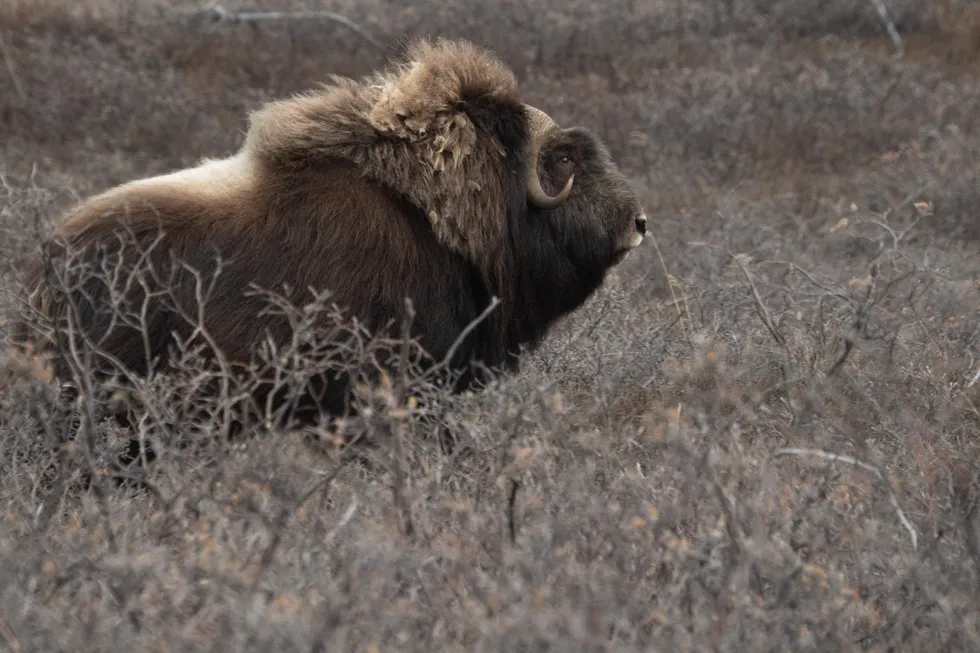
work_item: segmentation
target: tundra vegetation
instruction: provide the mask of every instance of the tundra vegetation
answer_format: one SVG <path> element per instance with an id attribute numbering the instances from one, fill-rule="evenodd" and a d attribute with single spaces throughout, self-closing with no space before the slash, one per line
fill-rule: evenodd
<path id="1" fill-rule="evenodd" d="M 11 651 L 323 651 L 976 650 L 980 645 L 980 438 L 980 111 L 980 13 L 966 0 L 890 0 L 885 6 L 904 47 L 898 54 L 874 3 L 847 1 L 483 2 L 242 2 L 7 0 L 0 7 L 0 345 L 0 644 Z M 240 147 L 248 111 L 337 74 L 358 77 L 383 67 L 408 37 L 462 37 L 496 51 L 518 76 L 523 101 L 544 110 L 562 125 L 583 124 L 600 136 L 640 197 L 652 239 L 611 272 L 605 287 L 557 327 L 515 374 L 497 377 L 483 393 L 451 394 L 413 371 L 408 347 L 395 374 L 368 374 L 356 388 L 365 412 L 343 424 L 287 429 L 260 420 L 230 442 L 223 437 L 240 376 L 204 367 L 192 349 L 178 358 L 179 375 L 155 377 L 137 390 L 144 409 L 131 432 L 104 418 L 107 408 L 128 402 L 109 380 L 82 373 L 79 397 L 67 399 L 37 358 L 7 353 L 28 262 L 55 218 L 79 199 L 123 182 L 227 155 Z M 115 468 L 132 435 L 154 449 L 153 464 Z M 365 335 L 349 353 L 350 370 L 369 369 L 380 342 Z M 280 355 L 286 387 L 307 353 L 301 339 Z M 280 302 L 277 306 L 303 334 L 316 311 Z"/>

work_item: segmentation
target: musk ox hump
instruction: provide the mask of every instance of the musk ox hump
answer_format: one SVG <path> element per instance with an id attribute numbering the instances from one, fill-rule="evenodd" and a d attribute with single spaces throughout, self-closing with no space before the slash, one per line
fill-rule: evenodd
<path id="1" fill-rule="evenodd" d="M 468 98 L 479 98 L 488 102 L 518 104 L 516 80 L 512 72 L 491 53 L 483 51 L 468 43 L 440 40 L 435 42 L 415 41 L 408 48 L 406 61 L 381 78 L 379 96 L 371 109 L 369 116 L 372 125 L 381 132 L 415 140 L 426 140 L 429 136 L 438 149 L 452 152 L 464 157 L 473 141 L 463 135 L 451 135 L 455 131 L 474 132 L 474 127 L 461 108 Z M 462 147 L 452 148 L 458 142 Z"/>
<path id="2" fill-rule="evenodd" d="M 427 215 L 439 240 L 479 264 L 488 262 L 503 241 L 507 215 L 515 196 L 523 191 L 524 178 L 515 175 L 526 155 L 529 130 L 513 72 L 492 54 L 468 43 L 442 40 L 412 42 L 404 61 L 385 71 L 359 81 L 336 78 L 317 91 L 269 104 L 253 114 L 245 148 L 273 174 L 312 167 L 333 157 L 354 162 L 364 175 L 406 197 Z"/>

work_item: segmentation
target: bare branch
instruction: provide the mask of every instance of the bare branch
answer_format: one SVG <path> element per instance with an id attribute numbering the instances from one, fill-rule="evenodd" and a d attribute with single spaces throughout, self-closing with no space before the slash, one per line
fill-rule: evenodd
<path id="1" fill-rule="evenodd" d="M 401 337 L 401 348 L 399 378 L 394 396 L 395 407 L 399 414 L 395 416 L 394 433 L 395 438 L 394 483 L 394 498 L 402 518 L 402 527 L 405 535 L 411 537 L 414 533 L 410 502 L 405 494 L 407 484 L 403 467 L 404 459 L 404 419 L 400 416 L 405 409 L 405 403 L 408 380 L 408 364 L 411 328 L 415 318 L 416 314 L 411 298 L 405 298 L 404 302 L 405 310 L 405 315 L 402 322 Z"/>
<path id="2" fill-rule="evenodd" d="M 674 305 L 679 317 L 682 316 L 680 305 L 682 302 L 684 306 L 684 312 L 687 318 L 687 332 L 688 340 L 691 340 L 693 329 L 693 324 L 687 300 L 687 293 L 683 294 L 681 299 L 679 300 L 674 290 L 675 280 L 668 270 L 657 241 L 652 229 L 648 225 L 648 233 L 653 243 L 672 297 L 672 304 Z"/>
<path id="3" fill-rule="evenodd" d="M 24 101 L 29 101 L 23 85 L 15 69 L 12 56 L 6 44 L 2 31 L 0 31 L 0 54 L 2 54 L 8 71 L 18 96 Z"/>
<path id="4" fill-rule="evenodd" d="M 300 20 L 323 19 L 339 23 L 366 40 L 380 50 L 386 49 L 382 43 L 361 26 L 341 14 L 329 11 L 266 12 L 238 12 L 230 11 L 215 2 L 210 2 L 195 13 L 202 14 L 212 14 L 220 21 L 224 22 L 247 23 L 256 23 L 265 21 L 286 20 Z"/>
<path id="5" fill-rule="evenodd" d="M 862 468 L 873 473 L 878 480 L 882 482 L 888 493 L 890 501 L 897 514 L 899 520 L 909 533 L 913 548 L 917 549 L 917 531 L 902 511 L 890 487 L 878 468 L 850 456 L 836 454 L 814 449 L 792 448 L 785 448 L 776 451 L 773 456 L 780 457 L 789 455 L 798 456 L 814 456 L 834 462 L 842 462 Z"/>
<path id="6" fill-rule="evenodd" d="M 509 532 L 511 543 L 516 543 L 516 526 L 515 509 L 517 493 L 520 486 L 519 481 L 515 479 L 511 479 L 511 486 L 508 501 L 508 520 Z"/>
<path id="7" fill-rule="evenodd" d="M 6 641 L 12 653 L 21 653 L 22 650 L 20 641 L 1 617 L 0 619 L 0 633 Z"/>
<path id="8" fill-rule="evenodd" d="M 422 378 L 427 379 L 433 376 L 442 370 L 448 368 L 456 352 L 468 335 L 480 325 L 500 303 L 500 299 L 496 296 L 493 296 L 486 309 L 462 330 L 449 349 L 442 360 L 436 365 L 426 371 Z"/>
<path id="9" fill-rule="evenodd" d="M 776 326 L 767 308 L 762 299 L 752 278 L 739 255 L 733 254 L 730 251 L 729 254 L 736 263 L 743 273 L 750 286 L 757 311 L 764 324 L 776 342 L 784 348 L 786 348 L 786 343 L 784 338 Z"/>
<path id="10" fill-rule="evenodd" d="M 359 505 L 356 497 L 355 496 L 339 521 L 335 525 L 323 538 L 323 543 L 325 544 L 331 541 L 336 535 L 353 517 Z"/>
<path id="11" fill-rule="evenodd" d="M 890 38 L 895 46 L 898 55 L 901 56 L 904 52 L 904 43 L 894 23 L 891 19 L 883 0 L 871 0 L 872 4 L 875 8 L 885 24 L 886 29 Z"/>
<path id="12" fill-rule="evenodd" d="M 791 352 L 784 337 L 777 327 L 760 295 L 753 279 L 742 260 L 743 255 L 736 255 L 728 252 L 741 270 L 750 286 L 757 312 L 769 332 L 778 345 L 783 349 L 784 357 L 781 369 L 785 390 L 788 399 L 787 404 L 795 419 L 797 411 L 792 402 L 790 393 L 791 387 L 791 381 L 795 376 L 791 371 L 793 365 Z"/>
<path id="13" fill-rule="evenodd" d="M 969 382 L 966 387 L 969 388 L 976 384 L 977 381 L 980 380 L 980 367 L 978 367 L 977 371 Z"/>

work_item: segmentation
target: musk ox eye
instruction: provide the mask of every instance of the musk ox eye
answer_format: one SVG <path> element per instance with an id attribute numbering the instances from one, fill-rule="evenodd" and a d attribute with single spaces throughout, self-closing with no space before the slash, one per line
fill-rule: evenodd
<path id="1" fill-rule="evenodd" d="M 571 158 L 567 155 L 562 155 L 559 159 L 560 163 L 564 164 L 568 164 L 571 162 Z"/>

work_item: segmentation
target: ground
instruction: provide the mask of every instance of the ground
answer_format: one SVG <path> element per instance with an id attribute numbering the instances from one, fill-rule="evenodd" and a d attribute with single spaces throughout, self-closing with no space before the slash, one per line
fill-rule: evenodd
<path id="1" fill-rule="evenodd" d="M 0 267 L 4 326 L 13 314 L 20 267 L 43 225 L 78 198 L 124 181 L 229 153 L 241 142 L 247 113 L 262 101 L 311 87 L 332 74 L 361 75 L 378 68 L 414 35 L 465 37 L 495 50 L 514 68 L 527 102 L 600 133 L 645 203 L 654 240 L 614 271 L 602 292 L 556 329 L 520 372 L 477 396 L 447 399 L 443 420 L 459 442 L 447 455 L 424 422 L 382 410 L 373 429 L 393 433 L 352 463 L 291 433 L 271 433 L 240 445 L 164 450 L 141 488 L 77 482 L 83 471 L 101 469 L 87 440 L 51 453 L 42 443 L 69 415 L 38 368 L 4 357 L 0 375 L 0 649 L 15 651 L 609 651 L 963 651 L 980 649 L 980 438 L 980 12 L 968 1 L 885 0 L 905 50 L 898 54 L 873 3 L 853 0 L 490 1 L 230 1 L 202 9 L 203 1 L 7 0 L 0 7 Z M 270 16 L 235 22 L 235 11 L 291 12 L 315 8 L 346 18 Z"/>

